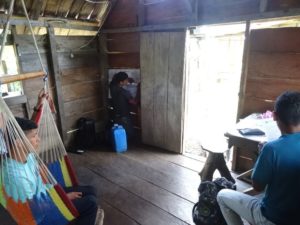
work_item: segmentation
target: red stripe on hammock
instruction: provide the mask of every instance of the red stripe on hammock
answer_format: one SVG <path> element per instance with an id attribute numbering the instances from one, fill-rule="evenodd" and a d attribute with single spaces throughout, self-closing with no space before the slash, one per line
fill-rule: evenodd
<path id="1" fill-rule="evenodd" d="M 57 184 L 57 185 L 54 186 L 54 187 L 58 194 L 61 198 L 62 200 L 73 215 L 76 219 L 79 215 L 79 213 L 71 201 L 67 196 L 66 192 L 63 190 L 61 186 Z"/>
<path id="2" fill-rule="evenodd" d="M 72 182 L 72 186 L 78 186 L 79 184 L 77 177 L 75 174 L 73 167 L 69 158 L 66 154 L 64 157 L 64 159 L 66 163 L 69 174 Z"/>
<path id="3" fill-rule="evenodd" d="M 43 110 L 42 109 L 42 105 L 38 111 L 37 110 L 36 116 L 34 120 L 34 122 L 38 125 L 39 125 Z"/>

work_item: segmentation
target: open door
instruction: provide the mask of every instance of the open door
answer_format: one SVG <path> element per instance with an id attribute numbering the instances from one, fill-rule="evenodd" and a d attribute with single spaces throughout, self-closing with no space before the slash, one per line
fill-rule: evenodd
<path id="1" fill-rule="evenodd" d="M 141 103 L 142 125 L 142 139 L 143 143 L 162 148 L 178 153 L 182 153 L 183 133 L 183 116 L 184 108 L 183 99 L 184 75 L 184 62 L 185 44 L 186 32 L 148 32 L 141 34 Z"/>

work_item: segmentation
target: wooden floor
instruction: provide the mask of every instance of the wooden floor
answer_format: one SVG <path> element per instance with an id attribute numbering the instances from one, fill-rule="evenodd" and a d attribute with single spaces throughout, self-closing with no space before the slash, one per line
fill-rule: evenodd
<path id="1" fill-rule="evenodd" d="M 133 148 L 122 154 L 118 154 L 101 149 L 87 152 L 82 155 L 70 154 L 71 159 L 73 163 L 80 181 L 84 184 L 94 185 L 98 189 L 99 195 L 99 203 L 105 212 L 105 218 L 104 225 L 171 225 L 176 224 L 180 225 L 193 224 L 191 214 L 193 205 L 197 201 L 198 195 L 197 189 L 199 185 L 200 181 L 198 173 L 203 166 L 203 162 L 184 156 L 170 153 L 160 150 L 144 146 Z M 3 212 L 0 212 L 0 225 L 11 225 L 14 223 L 9 223 Z M 238 189 L 244 189 L 249 186 L 238 181 Z"/>

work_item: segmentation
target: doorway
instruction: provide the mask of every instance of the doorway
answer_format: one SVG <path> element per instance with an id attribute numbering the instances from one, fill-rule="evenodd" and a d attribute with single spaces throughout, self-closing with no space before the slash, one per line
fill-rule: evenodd
<path id="1" fill-rule="evenodd" d="M 224 132 L 236 122 L 238 103 L 238 98 L 240 83 L 245 33 L 246 23 L 212 26 L 202 26 L 188 32 L 186 44 L 186 76 L 185 109 L 184 140 L 183 144 L 184 154 L 189 155 L 196 158 L 204 156 L 206 153 L 202 150 L 201 146 L 204 141 L 211 140 L 211 141 L 223 139 L 225 144 Z"/>

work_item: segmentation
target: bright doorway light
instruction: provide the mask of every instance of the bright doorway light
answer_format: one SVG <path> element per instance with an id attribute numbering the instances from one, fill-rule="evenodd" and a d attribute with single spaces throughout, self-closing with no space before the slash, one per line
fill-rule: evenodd
<path id="1" fill-rule="evenodd" d="M 238 101 L 244 44 L 244 40 L 245 24 L 234 24 L 230 25 L 210 26 L 204 26 L 196 28 L 192 34 L 188 34 L 187 43 L 186 66 L 186 79 L 186 108 L 185 119 L 184 142 L 184 150 L 185 154 L 202 155 L 201 146 L 202 142 L 213 142 L 221 139 L 225 139 L 224 134 L 236 121 Z"/>

